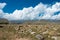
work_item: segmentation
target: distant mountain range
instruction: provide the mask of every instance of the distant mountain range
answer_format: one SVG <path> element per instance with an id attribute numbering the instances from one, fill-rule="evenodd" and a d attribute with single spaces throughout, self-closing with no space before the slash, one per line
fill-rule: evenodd
<path id="1" fill-rule="evenodd" d="M 8 24 L 10 22 L 8 20 L 4 18 L 0 18 L 0 24 Z"/>
<path id="2" fill-rule="evenodd" d="M 32 24 L 37 23 L 35 24 L 42 23 L 60 23 L 60 20 L 47 20 L 41 19 L 43 20 L 14 20 L 10 21 L 10 23 L 14 23 L 23 24 L 21 23 L 26 24 L 30 24 L 28 23 Z"/>
<path id="3" fill-rule="evenodd" d="M 14 20 L 8 21 L 7 19 L 1 18 L 0 19 L 0 23 L 6 23 L 17 24 L 34 24 L 45 23 L 60 23 L 60 20 L 44 20 L 46 19 L 38 20 Z"/>

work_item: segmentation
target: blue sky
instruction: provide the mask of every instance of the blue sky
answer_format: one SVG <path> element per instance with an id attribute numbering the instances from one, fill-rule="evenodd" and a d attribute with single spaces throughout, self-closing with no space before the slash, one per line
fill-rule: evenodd
<path id="1" fill-rule="evenodd" d="M 47 19 L 56 20 L 60 20 L 60 0 L 0 0 L 0 18 L 4 18 L 10 20 L 36 20 Z"/>
<path id="2" fill-rule="evenodd" d="M 32 6 L 33 7 L 40 3 L 41 2 L 45 4 L 54 4 L 56 2 L 60 2 L 60 0 L 0 0 L 0 3 L 3 2 L 7 3 L 6 7 L 2 10 L 5 12 L 7 12 L 12 13 L 15 9 L 19 9 L 17 10 L 22 9 L 25 7 L 29 7 Z"/>

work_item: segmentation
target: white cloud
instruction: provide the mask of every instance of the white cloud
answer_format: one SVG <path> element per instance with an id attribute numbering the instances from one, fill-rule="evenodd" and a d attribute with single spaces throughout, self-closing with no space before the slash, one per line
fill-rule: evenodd
<path id="1" fill-rule="evenodd" d="M 4 13 L 2 9 L 5 7 L 6 3 L 0 3 L 0 17 L 1 19 L 4 15 Z"/>
<path id="2" fill-rule="evenodd" d="M 58 2 L 57 2 L 51 6 L 46 4 L 40 3 L 34 7 L 23 8 L 22 10 L 15 10 L 14 12 L 10 14 L 9 13 L 5 13 L 1 10 L 3 9 L 0 9 L 0 14 L 0 15 L 4 15 L 2 16 L 0 16 L 9 20 L 34 20 L 47 19 L 55 19 L 60 20 L 60 14 L 56 15 L 53 14 L 59 11 L 60 11 L 60 3 Z M 7 4 L 5 3 L 1 3 L 0 5 L 1 5 L 3 5 L 5 5 L 1 7 L 1 6 L 0 7 L 0 8 L 2 8 Z"/>
<path id="3" fill-rule="evenodd" d="M 10 20 L 33 20 L 41 18 L 39 16 L 39 14 L 45 13 L 44 12 L 46 8 L 46 5 L 45 5 L 41 3 L 39 4 L 33 8 L 34 7 L 23 8 L 23 10 L 15 10 L 12 14 L 4 15 L 4 17 Z"/>
<path id="4" fill-rule="evenodd" d="M 0 3 L 0 9 L 3 9 L 5 7 L 6 3 Z"/>
<path id="5" fill-rule="evenodd" d="M 51 17 L 51 19 L 58 20 L 60 20 L 60 13 L 57 15 L 55 15 Z"/>
<path id="6" fill-rule="evenodd" d="M 59 11 L 60 11 L 60 3 L 57 3 L 47 8 L 46 9 L 44 16 L 41 18 L 46 19 L 51 19 L 51 16 L 53 20 L 54 18 L 53 19 L 54 13 L 55 13 Z M 58 15 L 57 14 L 57 16 L 58 16 Z"/>
<path id="7" fill-rule="evenodd" d="M 3 10 L 0 9 L 0 18 L 4 15 Z"/>

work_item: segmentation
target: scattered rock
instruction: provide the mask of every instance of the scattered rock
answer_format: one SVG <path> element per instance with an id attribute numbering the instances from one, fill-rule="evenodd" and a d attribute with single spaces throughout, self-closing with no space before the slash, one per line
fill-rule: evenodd
<path id="1" fill-rule="evenodd" d="M 35 37 L 39 40 L 43 40 L 42 39 L 44 40 L 43 36 L 39 34 L 38 33 Z"/>

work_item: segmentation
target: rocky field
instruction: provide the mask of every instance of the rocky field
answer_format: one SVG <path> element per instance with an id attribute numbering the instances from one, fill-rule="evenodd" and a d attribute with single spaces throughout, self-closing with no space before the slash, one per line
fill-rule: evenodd
<path id="1" fill-rule="evenodd" d="M 27 23 L 19 24 L 0 24 L 0 40 L 60 40 L 60 24 L 58 23 L 51 22 L 53 23 L 49 22 L 37 22 L 32 24 L 32 21 L 31 23 Z"/>
<path id="2" fill-rule="evenodd" d="M 53 21 L 55 22 L 46 20 L 36 21 L 26 21 L 20 24 L 21 23 L 9 22 L 8 20 L 4 19 L 0 19 L 0 40 L 60 40 L 60 22 L 58 21 Z"/>

